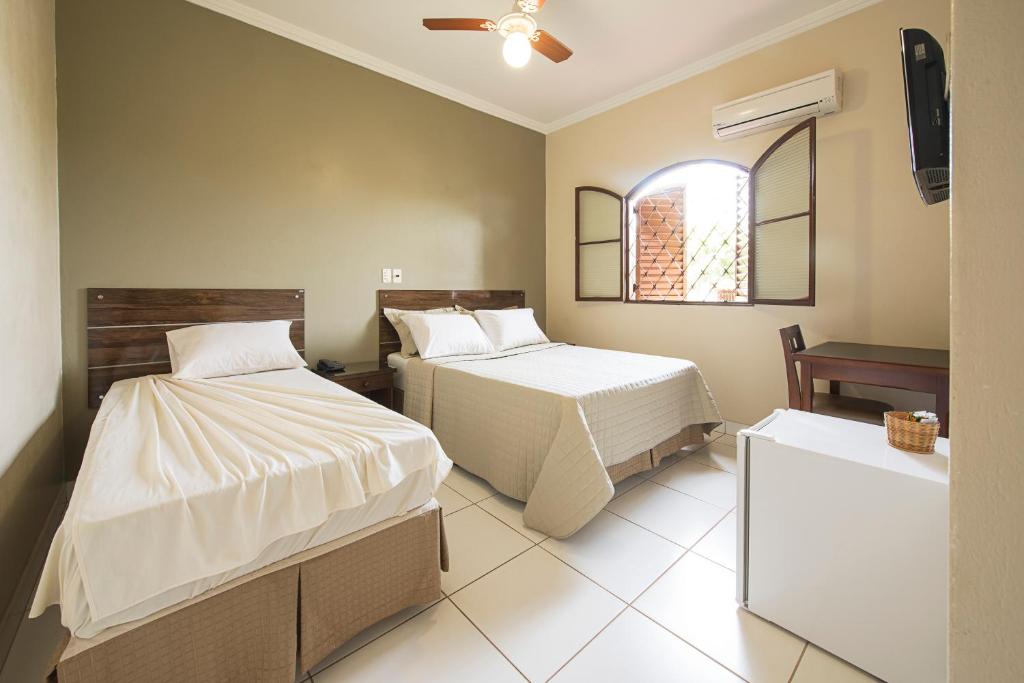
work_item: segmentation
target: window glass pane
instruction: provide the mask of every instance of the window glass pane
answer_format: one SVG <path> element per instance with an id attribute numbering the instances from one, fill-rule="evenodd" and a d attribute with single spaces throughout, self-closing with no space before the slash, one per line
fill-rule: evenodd
<path id="1" fill-rule="evenodd" d="M 579 293 L 581 297 L 620 297 L 620 262 L 621 254 L 619 241 L 605 244 L 584 245 L 579 247 Z"/>
<path id="2" fill-rule="evenodd" d="M 810 170 L 809 151 L 810 131 L 804 128 L 770 155 L 758 171 L 755 184 L 756 221 L 760 222 L 809 211 Z"/>
<path id="3" fill-rule="evenodd" d="M 754 236 L 756 260 L 755 278 L 758 299 L 796 300 L 806 298 L 809 294 L 809 217 L 804 216 L 756 227 Z"/>
<path id="4" fill-rule="evenodd" d="M 579 241 L 582 243 L 620 238 L 621 203 L 619 199 L 602 192 L 583 190 L 579 194 Z"/>

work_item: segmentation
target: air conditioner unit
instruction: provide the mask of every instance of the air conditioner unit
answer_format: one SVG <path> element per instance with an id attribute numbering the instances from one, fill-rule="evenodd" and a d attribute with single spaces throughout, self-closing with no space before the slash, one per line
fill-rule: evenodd
<path id="1" fill-rule="evenodd" d="M 795 124 L 800 120 L 812 116 L 820 117 L 841 111 L 842 105 L 841 93 L 842 89 L 841 75 L 833 69 L 809 77 L 716 106 L 712 110 L 713 133 L 716 138 L 722 140 L 744 136 L 770 129 Z"/>

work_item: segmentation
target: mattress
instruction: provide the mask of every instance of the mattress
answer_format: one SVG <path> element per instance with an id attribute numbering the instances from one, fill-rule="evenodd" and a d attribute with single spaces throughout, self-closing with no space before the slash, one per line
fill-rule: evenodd
<path id="1" fill-rule="evenodd" d="M 572 534 L 596 514 L 612 497 L 613 487 L 606 471 L 696 425 L 709 432 L 722 418 L 697 366 L 688 360 L 548 343 L 496 353 L 425 360 L 409 358 L 403 368 L 406 386 L 403 409 L 408 416 L 432 428 L 449 456 L 459 465 L 490 482 L 499 492 L 527 503 L 523 516 L 526 524 L 558 539 Z"/>
<path id="2" fill-rule="evenodd" d="M 306 370 L 287 370 L 216 380 L 180 381 L 159 375 L 115 383 L 101 406 L 68 512 L 53 542 L 31 612 L 36 616 L 51 604 L 61 604 L 63 624 L 77 637 L 92 638 L 111 626 L 137 620 L 302 551 L 327 543 L 428 503 L 451 466 L 433 435 L 417 424 Z"/>
<path id="3" fill-rule="evenodd" d="M 406 390 L 406 376 L 405 369 L 411 359 L 403 356 L 398 352 L 393 352 L 387 356 L 387 365 L 396 370 L 393 380 L 393 386 L 398 389 L 404 391 Z"/>

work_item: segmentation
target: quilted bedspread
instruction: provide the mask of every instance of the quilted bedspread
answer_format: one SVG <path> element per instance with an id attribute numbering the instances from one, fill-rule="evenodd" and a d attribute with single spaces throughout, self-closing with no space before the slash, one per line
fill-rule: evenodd
<path id="1" fill-rule="evenodd" d="M 528 526 L 557 538 L 567 537 L 585 525 L 612 497 L 614 488 L 605 468 L 625 461 L 698 423 L 708 432 L 722 420 L 697 365 L 686 360 L 550 343 L 529 346 L 494 354 L 410 361 L 406 366 L 405 415 L 433 429 L 448 456 L 466 470 L 485 479 L 501 493 L 525 502 L 524 521 Z"/>

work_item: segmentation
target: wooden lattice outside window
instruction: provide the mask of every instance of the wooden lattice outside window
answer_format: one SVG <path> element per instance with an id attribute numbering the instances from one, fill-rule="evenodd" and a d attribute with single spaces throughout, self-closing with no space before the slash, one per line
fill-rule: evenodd
<path id="1" fill-rule="evenodd" d="M 674 187 L 645 197 L 637 203 L 637 273 L 635 285 L 636 300 L 651 299 L 683 301 L 687 289 L 685 265 L 686 261 L 685 235 L 685 187 Z"/>

